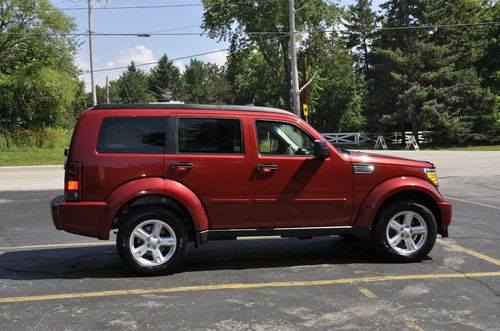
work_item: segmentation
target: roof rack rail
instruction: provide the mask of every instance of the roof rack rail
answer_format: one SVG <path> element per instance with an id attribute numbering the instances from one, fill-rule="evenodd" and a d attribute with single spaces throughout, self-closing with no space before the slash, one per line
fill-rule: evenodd
<path id="1" fill-rule="evenodd" d="M 259 112 L 268 112 L 285 114 L 290 115 L 290 114 L 296 116 L 291 112 L 281 109 L 266 107 L 251 106 L 231 105 L 209 105 L 187 104 L 158 104 L 154 103 L 148 104 L 141 104 L 100 104 L 96 105 L 91 109 L 96 110 L 124 109 L 181 109 L 204 110 L 238 111 Z"/>

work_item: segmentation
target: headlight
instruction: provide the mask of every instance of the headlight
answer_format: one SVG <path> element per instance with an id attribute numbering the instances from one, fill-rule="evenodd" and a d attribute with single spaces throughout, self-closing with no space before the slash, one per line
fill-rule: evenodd
<path id="1" fill-rule="evenodd" d="M 437 173 L 435 168 L 424 168 L 425 178 L 430 182 L 437 187 L 438 186 L 439 186 L 438 182 Z"/>

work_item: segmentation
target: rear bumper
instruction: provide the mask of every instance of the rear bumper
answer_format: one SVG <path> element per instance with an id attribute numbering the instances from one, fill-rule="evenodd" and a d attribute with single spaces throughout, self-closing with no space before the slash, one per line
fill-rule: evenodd
<path id="1" fill-rule="evenodd" d="M 103 202 L 65 202 L 63 194 L 54 198 L 50 203 L 51 212 L 54 225 L 58 230 L 63 230 L 72 233 L 102 239 L 108 239 L 100 236 L 103 219 L 106 213 L 107 208 L 107 204 Z"/>
<path id="2" fill-rule="evenodd" d="M 452 214 L 452 204 L 446 201 L 440 201 L 442 202 L 438 202 L 439 209 L 440 209 L 442 225 L 438 232 L 440 234 L 444 237 L 448 237 L 448 228 L 451 222 Z"/>

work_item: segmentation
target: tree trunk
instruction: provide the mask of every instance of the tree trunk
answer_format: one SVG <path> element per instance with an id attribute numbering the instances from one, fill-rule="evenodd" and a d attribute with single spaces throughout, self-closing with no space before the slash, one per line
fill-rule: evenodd
<path id="1" fill-rule="evenodd" d="M 366 78 L 368 70 L 368 49 L 366 40 L 364 37 L 363 42 L 364 60 L 364 78 Z"/>

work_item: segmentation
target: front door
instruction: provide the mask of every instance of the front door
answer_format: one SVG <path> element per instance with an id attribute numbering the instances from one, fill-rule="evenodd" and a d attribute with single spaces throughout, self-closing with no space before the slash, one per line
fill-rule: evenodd
<path id="1" fill-rule="evenodd" d="M 305 131 L 294 123 L 255 118 L 250 124 L 253 128 L 253 138 L 257 143 L 257 152 L 255 156 L 255 208 L 254 227 L 272 228 L 340 226 L 351 225 L 352 185 L 352 171 L 350 163 L 331 150 L 331 156 L 325 159 L 313 157 L 313 135 Z"/>
<path id="2" fill-rule="evenodd" d="M 252 176 L 254 167 L 252 157 L 248 147 L 248 134 L 243 130 L 246 117 L 210 117 L 199 115 L 190 115 L 176 117 L 175 142 L 175 154 L 165 154 L 165 168 L 166 178 L 182 183 L 195 193 L 201 200 L 207 212 L 211 229 L 240 228 L 251 227 L 253 212 L 253 189 Z"/>

